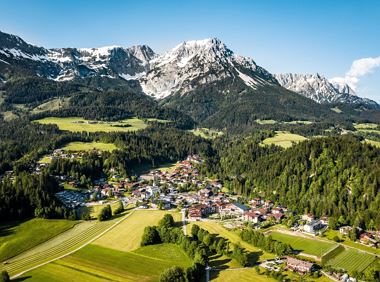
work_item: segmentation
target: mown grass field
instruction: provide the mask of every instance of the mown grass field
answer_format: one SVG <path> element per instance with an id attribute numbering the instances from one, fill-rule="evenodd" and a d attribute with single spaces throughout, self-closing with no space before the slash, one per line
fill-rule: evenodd
<path id="1" fill-rule="evenodd" d="M 249 282 L 253 281 L 258 282 L 277 281 L 272 278 L 265 275 L 265 269 L 260 267 L 260 274 L 256 272 L 255 268 L 240 268 L 238 269 L 234 269 L 218 271 L 212 271 L 210 274 L 210 281 L 221 282 L 236 282 L 240 281 L 245 282 Z M 301 277 L 299 274 L 289 271 L 282 272 L 284 273 L 289 281 L 326 282 L 330 282 L 334 281 L 328 278 L 329 277 L 322 276 L 318 278 L 314 278 L 307 275 Z"/>
<path id="2" fill-rule="evenodd" d="M 270 234 L 273 239 L 286 243 L 290 244 L 294 250 L 295 250 L 319 257 L 328 251 L 333 248 L 336 243 L 332 242 L 328 242 L 322 241 L 312 238 L 306 238 L 295 236 L 290 235 L 277 232 L 271 232 Z"/>
<path id="3" fill-rule="evenodd" d="M 239 244 L 245 249 L 249 252 L 255 253 L 259 256 L 259 260 L 263 260 L 270 259 L 275 257 L 275 255 L 268 253 L 262 251 L 261 249 L 257 248 L 250 244 L 241 240 L 240 236 L 237 232 L 228 230 L 221 225 L 217 222 L 213 221 L 205 221 L 201 222 L 191 222 L 186 226 L 188 234 L 191 234 L 191 225 L 196 224 L 203 228 L 207 230 L 212 234 L 215 234 L 219 236 L 223 237 L 227 239 L 231 242 L 235 244 Z M 228 265 L 231 266 L 233 265 Z"/>
<path id="4" fill-rule="evenodd" d="M 214 129 L 204 128 L 196 128 L 198 129 L 189 130 L 190 133 L 191 131 L 194 135 L 202 137 L 206 139 L 214 139 L 218 137 L 223 135 L 224 133 L 221 131 L 219 131 Z"/>
<path id="5" fill-rule="evenodd" d="M 132 118 L 116 122 L 90 121 L 82 118 L 76 117 L 68 117 L 64 118 L 54 117 L 49 117 L 41 119 L 34 121 L 43 124 L 56 124 L 60 130 L 65 130 L 75 132 L 127 132 L 134 131 L 147 128 L 147 124 L 142 119 L 136 118 Z M 120 127 L 124 125 L 131 125 L 128 127 Z"/>
<path id="6" fill-rule="evenodd" d="M 83 151 L 90 151 L 95 149 L 101 151 L 105 151 L 112 152 L 112 151 L 117 149 L 116 145 L 112 143 L 94 142 L 71 142 L 60 148 L 58 149 L 62 149 L 66 151 L 76 152 Z M 48 156 L 43 156 L 39 161 L 38 159 L 38 163 L 51 163 L 51 158 Z"/>
<path id="7" fill-rule="evenodd" d="M 161 245 L 149 246 L 140 248 L 134 252 L 124 252 L 101 247 L 94 245 L 89 245 L 69 256 L 27 273 L 21 278 L 27 281 L 73 281 L 74 276 L 76 281 L 105 281 L 109 280 L 114 281 L 158 281 L 159 276 L 162 271 L 174 265 L 177 265 L 185 268 L 190 266 L 192 262 L 178 246 L 171 244 L 159 244 Z"/>
<path id="8" fill-rule="evenodd" d="M 75 221 L 61 220 L 55 220 L 39 219 L 35 218 L 25 222 L 14 224 L 4 225 L 0 227 L 0 261 L 6 260 L 50 239 L 59 234 L 73 227 L 76 223 Z"/>
<path id="9" fill-rule="evenodd" d="M 71 142 L 61 148 L 62 149 L 66 151 L 74 151 L 72 152 L 81 151 L 89 151 L 94 149 L 102 151 L 108 151 L 110 152 L 118 148 L 114 144 L 110 143 L 94 142 L 93 142 Z"/>
<path id="10" fill-rule="evenodd" d="M 258 274 L 254 268 L 245 268 L 247 269 L 226 270 L 215 272 L 217 271 L 212 271 L 210 274 L 210 279 L 211 281 L 220 282 L 253 282 L 251 281 L 260 282 L 272 282 L 276 281 L 275 279 L 265 276 L 267 275 L 261 274 L 263 275 Z"/>
<path id="11" fill-rule="evenodd" d="M 346 237 L 342 236 L 337 230 L 329 230 L 324 233 L 324 234 L 328 239 L 333 240 L 334 236 L 336 236 L 342 240 L 341 243 L 341 244 L 361 250 L 372 253 L 375 255 L 379 255 L 380 257 L 380 249 L 378 249 L 368 246 L 355 242 L 354 242 L 350 240 Z"/>
<path id="12" fill-rule="evenodd" d="M 292 143 L 297 143 L 308 139 L 298 134 L 294 134 L 284 131 L 276 131 L 276 135 L 273 137 L 268 138 L 263 141 L 264 146 L 265 145 L 275 145 L 280 146 L 284 148 L 288 148 L 292 146 L 294 144 Z"/>
<path id="13" fill-rule="evenodd" d="M 104 247 L 122 251 L 131 251 L 136 249 L 140 247 L 141 238 L 145 227 L 152 225 L 157 225 L 159 221 L 166 213 L 170 213 L 169 211 L 151 210 L 135 210 L 129 217 L 120 224 L 105 234 L 94 242 L 93 244 Z M 179 222 L 181 221 L 181 214 L 178 212 L 172 212 L 174 219 Z"/>
<path id="14" fill-rule="evenodd" d="M 74 227 L 62 233 L 43 243 L 38 245 L 23 253 L 13 258 L 7 260 L 8 264 L 0 264 L 0 271 L 5 270 L 12 276 L 33 267 L 57 258 L 81 247 L 109 228 L 114 224 L 120 220 L 120 218 L 116 218 L 111 220 L 102 222 L 94 221 L 88 221 L 76 224 Z M 39 232 L 34 232 L 32 236 L 38 236 Z"/>
<path id="15" fill-rule="evenodd" d="M 367 253 L 355 250 L 350 248 L 346 248 L 346 250 L 345 250 L 327 262 L 327 265 L 330 265 L 336 268 L 342 268 L 348 271 L 355 271 L 361 272 L 376 260 L 375 256 Z"/>
<path id="16" fill-rule="evenodd" d="M 96 219 L 98 216 L 102 208 L 103 208 L 109 204 L 111 207 L 112 211 L 114 211 L 119 205 L 119 201 L 112 201 L 114 202 L 105 203 L 101 205 L 95 205 L 87 207 L 85 208 L 89 209 L 91 217 Z"/>

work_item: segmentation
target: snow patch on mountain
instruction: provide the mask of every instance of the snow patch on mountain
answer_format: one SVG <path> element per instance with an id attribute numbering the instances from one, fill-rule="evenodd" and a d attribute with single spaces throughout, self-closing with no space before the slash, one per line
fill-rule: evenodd
<path id="1" fill-rule="evenodd" d="M 254 89 L 256 89 L 257 82 L 251 77 L 243 73 L 236 69 L 236 70 L 238 73 L 240 78 L 244 81 L 246 85 L 252 87 Z"/>
<path id="2" fill-rule="evenodd" d="M 187 41 L 177 45 L 172 49 L 165 53 L 152 59 L 149 63 L 150 69 L 145 76 L 140 79 L 140 83 L 144 92 L 158 99 L 161 99 L 176 93 L 183 95 L 200 85 L 211 83 L 229 78 L 238 78 L 249 87 L 257 90 L 257 86 L 267 83 L 277 84 L 277 82 L 267 71 L 260 67 L 250 58 L 240 56 L 235 54 L 222 43 L 219 39 L 213 38 L 208 39 Z"/>
<path id="3" fill-rule="evenodd" d="M 1 53 L 8 57 L 12 57 L 15 59 L 20 59 L 25 58 L 23 59 L 28 59 L 36 61 L 41 61 L 48 60 L 48 57 L 44 55 L 32 54 L 25 53 L 20 50 L 13 48 L 7 49 L 9 48 L 2 48 L 4 49 L 0 50 Z"/>
<path id="4" fill-rule="evenodd" d="M 118 75 L 125 80 L 129 81 L 130 80 L 137 80 L 142 77 L 147 73 L 145 72 L 140 72 L 142 73 L 137 73 L 134 75 L 133 75 L 126 74 L 122 73 Z"/>
<path id="5" fill-rule="evenodd" d="M 276 74 L 275 76 L 280 85 L 287 89 L 302 95 L 319 103 L 349 103 L 356 104 L 363 103 L 369 105 L 377 106 L 377 103 L 369 99 L 363 98 L 356 96 L 354 91 L 346 84 L 339 81 L 331 81 L 319 74 L 296 74 L 289 73 L 285 74 Z"/>

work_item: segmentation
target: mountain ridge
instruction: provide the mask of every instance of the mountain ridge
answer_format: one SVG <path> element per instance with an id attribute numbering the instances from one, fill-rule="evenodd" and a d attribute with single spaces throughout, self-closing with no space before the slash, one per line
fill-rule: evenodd
<path id="1" fill-rule="evenodd" d="M 58 81 L 64 81 L 97 76 L 136 82 L 144 93 L 159 100 L 178 94 L 186 95 L 203 85 L 210 85 L 230 80 L 240 80 L 247 88 L 255 90 L 267 86 L 276 86 L 285 88 L 319 103 L 335 103 L 362 104 L 377 108 L 378 104 L 372 100 L 356 96 L 349 86 L 330 82 L 324 77 L 320 75 L 284 74 L 272 74 L 262 67 L 256 64 L 252 58 L 241 56 L 236 54 L 217 38 L 187 41 L 179 44 L 161 55 L 157 54 L 147 45 L 138 45 L 125 48 L 120 46 L 108 46 L 97 48 L 59 48 L 47 49 L 29 44 L 17 36 L 0 32 L 0 72 L 2 84 L 5 84 L 7 70 L 15 66 L 28 73 Z"/>

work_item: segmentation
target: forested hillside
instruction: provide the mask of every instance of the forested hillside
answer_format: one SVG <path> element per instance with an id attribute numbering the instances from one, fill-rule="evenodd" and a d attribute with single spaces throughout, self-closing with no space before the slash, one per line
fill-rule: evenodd
<path id="1" fill-rule="evenodd" d="M 191 154 L 198 154 L 207 155 L 210 151 L 210 142 L 194 135 L 164 124 L 153 127 L 134 133 L 100 133 L 84 134 L 65 132 L 60 135 L 56 126 L 48 125 L 43 125 L 17 120 L 17 121 L 0 124 L 0 176 L 6 170 L 15 169 L 15 180 L 6 176 L 0 178 L 0 213 L 3 219 L 22 219 L 35 216 L 42 217 L 70 217 L 74 216 L 70 210 L 64 209 L 57 201 L 54 194 L 62 189 L 53 176 L 64 175 L 79 180 L 81 186 L 91 185 L 93 179 L 106 176 L 111 169 L 117 169 L 122 176 L 129 176 L 136 175 L 136 170 L 142 167 L 154 167 L 161 164 L 180 160 Z M 105 151 L 101 154 L 93 153 L 86 153 L 79 159 L 59 159 L 53 160 L 50 166 L 39 175 L 32 173 L 35 161 L 43 154 L 57 148 L 64 143 L 73 140 L 92 141 L 96 140 L 114 144 L 119 148 L 111 153 Z"/>
<path id="2" fill-rule="evenodd" d="M 286 206 L 299 213 L 310 212 L 318 216 L 326 215 L 334 218 L 342 223 L 364 227 L 368 229 L 380 229 L 380 191 L 380 149 L 361 143 L 358 138 L 349 135 L 336 137 L 315 138 L 309 141 L 302 142 L 286 150 L 279 149 L 272 147 L 263 148 L 259 143 L 265 136 L 257 136 L 232 142 L 222 142 L 216 147 L 219 155 L 207 163 L 208 170 L 215 173 L 224 180 L 225 185 L 232 191 L 245 195 L 257 195 L 264 196 Z"/>

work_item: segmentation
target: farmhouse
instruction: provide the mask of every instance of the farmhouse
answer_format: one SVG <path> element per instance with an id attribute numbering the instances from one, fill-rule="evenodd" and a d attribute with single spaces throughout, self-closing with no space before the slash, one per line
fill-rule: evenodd
<path id="1" fill-rule="evenodd" d="M 348 235 L 349 233 L 352 229 L 352 227 L 348 226 L 343 226 L 339 228 L 339 232 L 343 235 Z"/>
<path id="2" fill-rule="evenodd" d="M 222 210 L 228 213 L 230 213 L 245 214 L 243 213 L 249 211 L 249 208 L 246 206 L 240 203 L 234 203 L 226 205 L 224 209 Z"/>
<path id="3" fill-rule="evenodd" d="M 254 223 L 258 223 L 258 222 L 262 221 L 262 216 L 259 214 L 253 213 L 255 212 L 248 211 L 243 213 L 243 218 L 245 221 L 249 221 Z"/>
<path id="4" fill-rule="evenodd" d="M 306 214 L 302 215 L 302 220 L 304 220 L 310 223 L 311 222 L 315 219 L 314 215 L 313 215 L 309 213 L 310 214 Z"/>
<path id="5" fill-rule="evenodd" d="M 361 234 L 359 239 L 360 241 L 360 243 L 370 245 L 376 247 L 376 246 L 378 243 L 370 233 L 366 233 L 366 232 Z"/>
<path id="6" fill-rule="evenodd" d="M 287 268 L 291 270 L 296 271 L 301 274 L 304 274 L 312 271 L 313 267 L 313 263 L 301 260 L 291 257 L 287 257 Z"/>
<path id="7" fill-rule="evenodd" d="M 322 223 L 320 220 L 313 220 L 309 223 L 304 225 L 303 228 L 305 232 L 315 234 L 318 230 L 322 229 L 324 225 Z"/>

